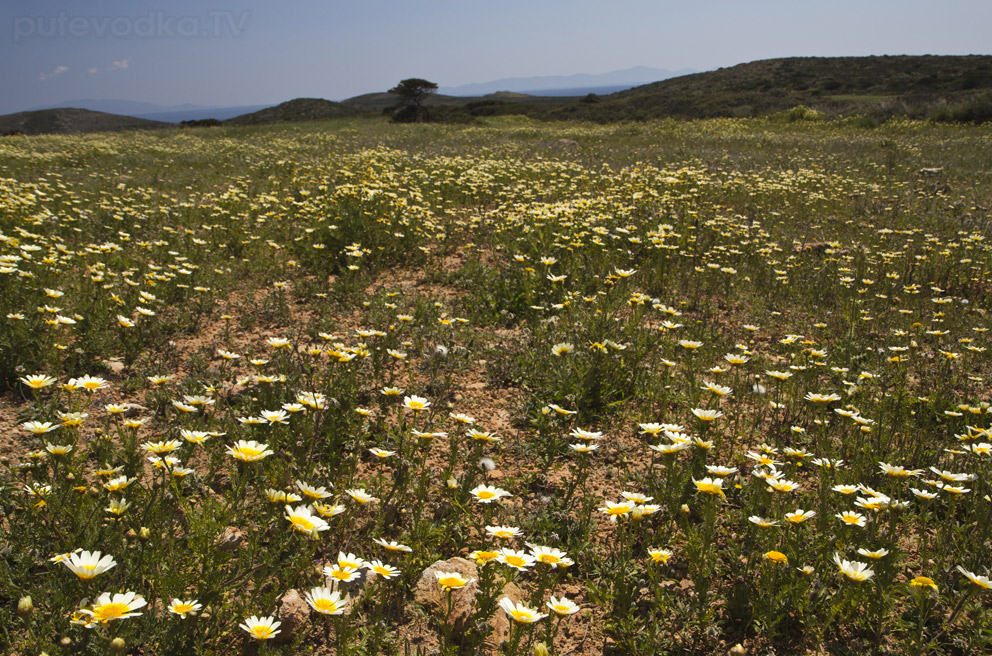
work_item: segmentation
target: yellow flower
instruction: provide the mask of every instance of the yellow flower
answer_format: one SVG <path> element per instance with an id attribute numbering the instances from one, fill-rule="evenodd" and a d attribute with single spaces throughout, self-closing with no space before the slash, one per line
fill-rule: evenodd
<path id="1" fill-rule="evenodd" d="M 446 590 L 460 589 L 475 580 L 473 579 L 464 577 L 460 574 L 456 572 L 451 572 L 435 571 L 434 573 L 438 584 Z"/>
<path id="2" fill-rule="evenodd" d="M 816 515 L 815 511 L 804 511 L 800 509 L 785 514 L 785 519 L 792 524 L 802 524 Z"/>
<path id="3" fill-rule="evenodd" d="M 398 552 L 412 552 L 412 550 L 409 546 L 393 541 L 387 541 L 383 539 L 376 538 L 372 541 L 381 546 L 389 551 Z"/>
<path id="4" fill-rule="evenodd" d="M 110 621 L 138 616 L 143 613 L 133 612 L 147 604 L 142 596 L 133 592 L 113 594 L 102 593 L 91 607 L 79 609 L 79 613 L 88 617 L 87 625 L 94 623 L 106 623 Z"/>
<path id="5" fill-rule="evenodd" d="M 425 398 L 413 395 L 405 397 L 403 402 L 405 407 L 416 412 L 427 409 L 432 404 Z"/>
<path id="6" fill-rule="evenodd" d="M 647 551 L 654 562 L 659 562 L 666 565 L 672 556 L 672 551 L 665 549 L 650 549 Z"/>
<path id="7" fill-rule="evenodd" d="M 296 509 L 289 505 L 285 506 L 286 513 L 285 517 L 290 522 L 293 529 L 308 534 L 312 537 L 317 537 L 319 532 L 328 530 L 331 527 L 323 519 L 318 516 L 313 514 L 313 510 L 308 506 L 298 506 Z"/>
<path id="8" fill-rule="evenodd" d="M 691 411 L 699 420 L 706 422 L 711 422 L 723 416 L 722 412 L 716 410 L 695 408 Z"/>
<path id="9" fill-rule="evenodd" d="M 255 462 L 275 453 L 269 449 L 268 445 L 253 441 L 239 440 L 234 445 L 227 447 L 227 453 L 237 459 L 244 462 Z"/>
<path id="10" fill-rule="evenodd" d="M 840 572 L 849 579 L 855 582 L 861 582 L 865 581 L 873 576 L 874 572 L 864 563 L 856 561 L 849 561 L 842 559 L 839 553 L 835 553 L 834 560 L 838 567 Z"/>
<path id="11" fill-rule="evenodd" d="M 91 392 L 109 387 L 109 383 L 103 378 L 88 375 L 77 379 L 74 378 L 69 381 L 68 385 L 69 385 L 76 389 L 81 388 Z"/>
<path id="12" fill-rule="evenodd" d="M 43 374 L 37 374 L 20 378 L 21 381 L 33 389 L 41 389 L 57 382 L 57 379 Z"/>
<path id="13" fill-rule="evenodd" d="M 845 511 L 847 512 L 835 514 L 835 517 L 843 522 L 847 525 L 851 526 L 866 527 L 866 517 L 862 514 L 851 511 Z"/>
<path id="14" fill-rule="evenodd" d="M 386 579 L 394 578 L 400 575 L 400 570 L 390 565 L 385 564 L 379 560 L 376 560 L 365 563 L 365 567 L 376 574 Z"/>
<path id="15" fill-rule="evenodd" d="M 247 632 L 257 640 L 265 640 L 274 638 L 280 631 L 281 622 L 276 621 L 274 617 L 263 617 L 251 616 L 238 626 Z"/>
<path id="16" fill-rule="evenodd" d="M 133 478 L 129 478 L 125 475 L 110 480 L 104 484 L 105 489 L 112 492 L 118 491 L 126 488 L 137 479 Z"/>
<path id="17" fill-rule="evenodd" d="M 94 578 L 100 574 L 118 565 L 111 555 L 102 555 L 100 551 L 91 552 L 87 551 L 70 553 L 65 559 L 59 561 L 78 576 L 77 577 L 82 580 L 89 580 Z"/>
<path id="18" fill-rule="evenodd" d="M 716 495 L 722 497 L 726 497 L 722 487 L 723 485 L 724 479 L 718 478 L 711 478 L 707 477 L 700 480 L 692 479 L 697 489 L 697 493 Z"/>
<path id="19" fill-rule="evenodd" d="M 962 566 L 958 565 L 956 569 L 972 582 L 976 586 L 983 589 L 988 590 L 992 589 L 992 581 L 986 576 L 981 576 L 964 569 Z"/>
<path id="20" fill-rule="evenodd" d="M 49 422 L 29 421 L 21 425 L 22 428 L 27 431 L 38 435 L 53 431 L 57 429 L 58 425 Z"/>
<path id="21" fill-rule="evenodd" d="M 500 607 L 515 621 L 519 623 L 534 623 L 548 616 L 530 608 L 521 603 L 514 603 L 507 596 L 500 600 Z"/>
<path id="22" fill-rule="evenodd" d="M 305 598 L 308 604 L 316 611 L 321 614 L 328 615 L 343 615 L 347 604 L 347 599 L 342 599 L 338 590 L 333 591 L 325 587 L 315 587 L 305 594 Z"/>
<path id="23" fill-rule="evenodd" d="M 823 404 L 841 400 L 841 397 L 835 393 L 826 394 L 812 393 L 807 393 L 804 397 L 804 399 L 815 403 L 819 403 Z"/>
<path id="24" fill-rule="evenodd" d="M 186 619 L 187 616 L 196 614 L 203 606 L 194 599 L 184 601 L 179 599 L 172 599 L 168 608 L 170 612 L 177 615 L 182 619 Z"/>
<path id="25" fill-rule="evenodd" d="M 480 503 L 489 503 L 496 501 L 506 496 L 511 496 L 509 492 L 494 486 L 480 485 L 470 491 L 476 501 Z"/>
<path id="26" fill-rule="evenodd" d="M 628 514 L 632 512 L 636 504 L 633 502 L 626 501 L 615 503 L 606 500 L 604 507 L 600 507 L 599 511 L 607 515 L 611 522 L 616 522 L 618 518 Z"/>
<path id="27" fill-rule="evenodd" d="M 765 553 L 764 556 L 765 559 L 775 563 L 788 564 L 788 560 L 787 556 L 783 553 L 778 551 L 773 550 Z"/>
<path id="28" fill-rule="evenodd" d="M 357 489 L 349 489 L 345 491 L 353 500 L 362 505 L 379 500 L 372 496 L 363 488 Z"/>
<path id="29" fill-rule="evenodd" d="M 545 605 L 557 615 L 562 617 L 575 614 L 580 611 L 580 607 L 574 602 L 565 597 L 558 598 L 553 595 Z"/>
<path id="30" fill-rule="evenodd" d="M 497 559 L 500 554 L 498 551 L 477 550 L 470 553 L 468 557 L 475 560 L 480 566 Z"/>
<path id="31" fill-rule="evenodd" d="M 521 536 L 522 534 L 519 528 L 510 526 L 487 526 L 485 529 L 488 535 L 501 539 L 509 539 Z"/>

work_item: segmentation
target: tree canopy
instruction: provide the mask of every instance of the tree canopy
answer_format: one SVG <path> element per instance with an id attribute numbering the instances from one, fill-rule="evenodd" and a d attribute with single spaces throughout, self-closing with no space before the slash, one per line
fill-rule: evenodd
<path id="1" fill-rule="evenodd" d="M 430 114 L 424 103 L 427 97 L 437 91 L 438 84 L 420 78 L 409 78 L 401 81 L 388 92 L 399 97 L 399 103 L 393 112 L 393 120 L 397 122 L 426 122 L 430 120 Z"/>

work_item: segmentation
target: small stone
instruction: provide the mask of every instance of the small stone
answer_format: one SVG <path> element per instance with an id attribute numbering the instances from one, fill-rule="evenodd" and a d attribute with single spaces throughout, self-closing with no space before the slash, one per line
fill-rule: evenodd
<path id="1" fill-rule="evenodd" d="M 309 621 L 309 607 L 296 589 L 289 589 L 280 600 L 277 615 L 279 620 L 282 624 L 280 633 L 275 636 L 274 641 L 281 644 L 288 643 L 302 631 Z"/>
<path id="2" fill-rule="evenodd" d="M 128 405 L 125 411 L 125 416 L 129 418 L 133 418 L 150 411 L 147 407 L 137 404 L 128 404 Z"/>
<path id="3" fill-rule="evenodd" d="M 222 551 L 226 553 L 233 553 L 245 545 L 246 539 L 242 531 L 234 526 L 229 526 L 221 533 L 215 541 L 216 546 Z"/>
<path id="4" fill-rule="evenodd" d="M 442 561 L 437 561 L 424 571 L 414 587 L 413 596 L 414 602 L 443 617 L 446 607 L 446 593 L 438 584 L 435 572 L 456 572 L 466 578 L 473 579 L 468 585 L 451 591 L 452 608 L 449 620 L 452 626 L 452 639 L 457 642 L 461 640 L 468 627 L 468 620 L 475 611 L 475 601 L 479 591 L 477 586 L 478 572 L 476 564 L 472 560 L 456 557 Z M 507 614 L 497 609 L 490 621 L 492 630 L 487 641 L 490 646 L 495 647 L 508 639 L 512 626 Z M 514 600 L 524 599 L 523 593 L 514 583 L 508 583 L 503 588 L 499 596 L 506 596 Z"/>
<path id="5" fill-rule="evenodd" d="M 108 359 L 103 362 L 103 365 L 108 369 L 111 374 L 115 375 L 119 375 L 123 373 L 125 367 L 123 362 L 117 359 Z"/>

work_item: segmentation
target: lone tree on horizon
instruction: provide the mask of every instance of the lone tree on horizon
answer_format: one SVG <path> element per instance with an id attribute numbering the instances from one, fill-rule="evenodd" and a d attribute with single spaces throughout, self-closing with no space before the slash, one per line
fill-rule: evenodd
<path id="1" fill-rule="evenodd" d="M 428 97 L 439 89 L 437 84 L 421 78 L 409 78 L 401 81 L 387 93 L 399 96 L 399 102 L 394 110 L 392 118 L 393 122 L 428 122 L 431 118 L 429 112 L 424 103 Z"/>

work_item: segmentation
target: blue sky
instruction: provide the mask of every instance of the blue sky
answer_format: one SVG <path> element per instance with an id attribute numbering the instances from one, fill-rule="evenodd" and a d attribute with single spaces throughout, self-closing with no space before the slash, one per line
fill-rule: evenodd
<path id="1" fill-rule="evenodd" d="M 274 103 L 303 96 L 337 99 L 388 88 L 405 77 L 423 77 L 447 86 L 511 77 L 600 73 L 639 65 L 660 68 L 705 70 L 770 57 L 890 54 L 989 54 L 992 49 L 992 3 L 988 0 L 696 0 L 435 0 L 180 0 L 152 2 L 145 0 L 5 0 L 0 8 L 0 114 L 79 98 L 112 98 L 167 104 L 241 105 Z"/>

